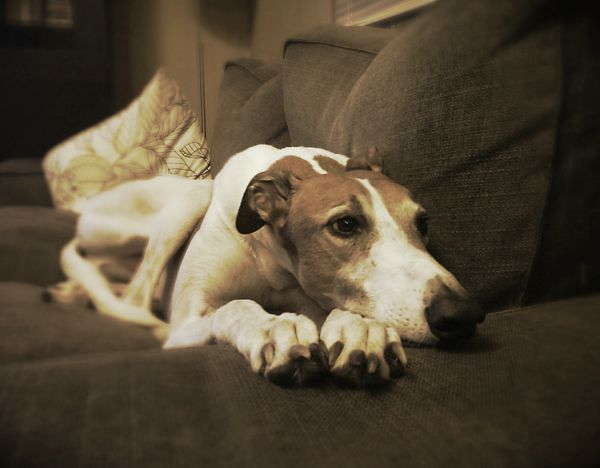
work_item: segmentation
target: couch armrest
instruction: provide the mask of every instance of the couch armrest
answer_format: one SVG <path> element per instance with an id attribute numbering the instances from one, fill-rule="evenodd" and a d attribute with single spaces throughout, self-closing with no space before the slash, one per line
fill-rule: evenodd
<path id="1" fill-rule="evenodd" d="M 12 207 L 0 207 L 0 259 L 0 281 L 16 281 L 32 283 L 43 286 L 52 284 L 65 279 L 59 264 L 60 249 L 74 236 L 76 216 L 73 214 L 43 207 L 14 206 Z"/>
<path id="2" fill-rule="evenodd" d="M 43 206 L 52 207 L 52 201 L 44 175 L 41 164 L 41 159 L 37 158 L 21 158 L 19 159 L 11 159 L 0 161 L 0 206 L 19 205 Z"/>

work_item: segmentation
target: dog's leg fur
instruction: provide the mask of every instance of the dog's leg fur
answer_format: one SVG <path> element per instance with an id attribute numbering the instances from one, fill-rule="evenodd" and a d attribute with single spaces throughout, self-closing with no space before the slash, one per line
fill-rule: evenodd
<path id="1" fill-rule="evenodd" d="M 271 381 L 282 384 L 303 383 L 318 380 L 327 372 L 326 350 L 320 341 L 317 328 L 314 322 L 305 316 L 293 313 L 284 313 L 280 315 L 269 314 L 256 302 L 249 300 L 234 300 L 206 315 L 189 317 L 178 329 L 171 333 L 169 339 L 165 344 L 165 348 L 200 345 L 216 341 L 230 344 L 246 357 L 254 371 L 262 373 Z"/>

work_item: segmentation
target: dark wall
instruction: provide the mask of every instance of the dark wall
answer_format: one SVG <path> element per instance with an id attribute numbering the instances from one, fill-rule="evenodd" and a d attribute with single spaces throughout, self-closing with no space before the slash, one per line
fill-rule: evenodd
<path id="1" fill-rule="evenodd" d="M 73 0 L 74 25 L 72 29 L 53 31 L 43 28 L 23 28 L 8 24 L 4 16 L 0 25 L 0 100 L 1 104 L 0 121 L 1 159 L 32 157 L 41 157 L 55 144 L 107 116 L 114 110 L 111 77 L 111 65 L 106 2 L 99 0 Z M 5 2 L 1 2 L 0 15 L 4 15 Z"/>

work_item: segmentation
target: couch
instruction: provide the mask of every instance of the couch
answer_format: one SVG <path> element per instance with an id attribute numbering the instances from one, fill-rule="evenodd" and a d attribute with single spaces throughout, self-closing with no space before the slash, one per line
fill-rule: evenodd
<path id="1" fill-rule="evenodd" d="M 600 38 L 599 19 L 585 2 L 538 0 L 442 0 L 390 28 L 321 27 L 289 39 L 281 63 L 246 59 L 228 63 L 219 98 L 219 113 L 211 147 L 215 174 L 231 154 L 257 143 L 316 146 L 354 155 L 375 144 L 384 156 L 385 172 L 411 190 L 431 213 L 431 251 L 472 292 L 489 314 L 474 339 L 455 348 L 409 347 L 407 375 L 377 390 L 339 388 L 329 380 L 310 387 L 279 387 L 252 373 L 244 359 L 233 349 L 220 345 L 165 351 L 147 331 L 97 315 L 89 308 L 41 302 L 42 288 L 62 279 L 57 252 L 73 233 L 75 216 L 53 209 L 38 160 L 5 160 L 0 163 L 0 330 L 0 466 L 128 466 L 288 466 L 533 467 L 598 466 L 600 462 L 600 346 L 594 326 L 600 325 L 599 196 L 600 157 L 600 66 L 595 52 Z"/>

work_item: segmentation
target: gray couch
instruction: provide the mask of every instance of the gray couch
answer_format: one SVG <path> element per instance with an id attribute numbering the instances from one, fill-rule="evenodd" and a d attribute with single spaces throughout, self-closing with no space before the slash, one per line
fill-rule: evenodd
<path id="1" fill-rule="evenodd" d="M 594 326 L 600 325 L 599 184 L 600 169 L 600 68 L 596 55 L 600 32 L 598 17 L 582 2 L 539 0 L 442 0 L 392 29 L 323 27 L 289 40 L 281 64 L 245 59 L 228 64 L 221 90 L 219 115 L 212 147 L 215 173 L 230 155 L 255 143 L 317 146 L 352 155 L 376 144 L 385 159 L 385 173 L 409 187 L 431 214 L 431 252 L 461 280 L 489 313 L 477 336 L 461 348 L 408 348 L 408 374 L 390 385 L 376 390 L 340 389 L 329 381 L 307 388 L 280 388 L 253 374 L 242 357 L 230 348 L 218 345 L 165 352 L 146 331 L 101 317 L 89 309 L 40 302 L 41 287 L 61 279 L 57 258 L 60 247 L 73 233 L 74 217 L 51 209 L 38 162 L 8 161 L 1 162 L 0 282 L 0 466 L 524 466 L 597 466 L 600 462 L 600 347 Z"/>

